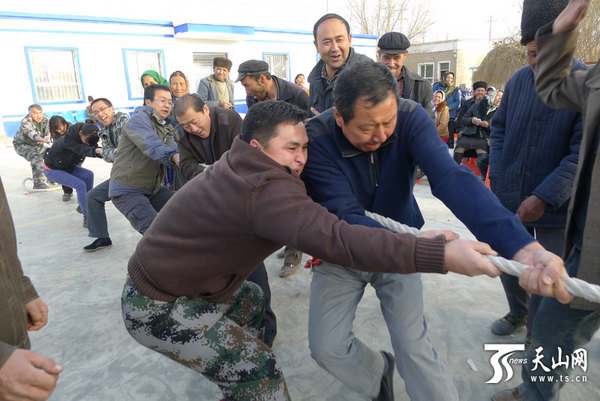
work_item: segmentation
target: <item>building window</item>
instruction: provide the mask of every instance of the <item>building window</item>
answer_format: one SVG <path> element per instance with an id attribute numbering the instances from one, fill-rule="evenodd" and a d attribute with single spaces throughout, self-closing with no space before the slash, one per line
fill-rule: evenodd
<path id="1" fill-rule="evenodd" d="M 187 79 L 192 78 L 190 90 L 190 92 L 196 92 L 199 85 L 200 80 L 214 73 L 213 68 L 213 59 L 216 57 L 223 57 L 227 58 L 227 53 L 219 53 L 197 52 L 193 52 L 193 62 L 195 75 Z"/>
<path id="2" fill-rule="evenodd" d="M 426 79 L 432 84 L 433 84 L 434 76 L 434 63 L 422 63 L 418 64 L 418 69 L 419 75 L 425 79 Z"/>
<path id="3" fill-rule="evenodd" d="M 26 47 L 26 53 L 30 78 L 35 103 L 43 104 L 83 102 L 84 98 L 77 50 L 72 48 L 36 48 Z"/>
<path id="4" fill-rule="evenodd" d="M 150 50 L 128 49 L 123 49 L 124 65 L 128 88 L 128 96 L 130 100 L 143 98 L 144 90 L 141 83 L 141 74 L 147 70 L 154 70 L 162 76 L 164 77 L 164 56 L 162 50 Z"/>
<path id="5" fill-rule="evenodd" d="M 263 60 L 269 64 L 269 72 L 273 75 L 286 80 L 290 81 L 290 72 L 289 53 L 263 53 Z"/>
<path id="6" fill-rule="evenodd" d="M 438 66 L 439 80 L 441 81 L 444 76 L 445 73 L 449 71 L 450 71 L 450 63 L 449 61 L 445 61 L 443 62 L 438 62 Z"/>

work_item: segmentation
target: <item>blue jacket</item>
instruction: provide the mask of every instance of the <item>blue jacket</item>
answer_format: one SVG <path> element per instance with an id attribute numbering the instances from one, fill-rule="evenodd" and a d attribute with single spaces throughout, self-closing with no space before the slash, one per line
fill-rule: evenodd
<path id="1" fill-rule="evenodd" d="M 520 249 L 534 240 L 516 217 L 502 206 L 497 199 L 467 167 L 457 165 L 449 155 L 446 144 L 440 140 L 434 123 L 425 110 L 413 101 L 401 99 L 398 108 L 398 119 L 394 132 L 380 148 L 373 152 L 364 152 L 357 149 L 347 140 L 335 121 L 332 108 L 309 121 L 306 128 L 309 136 L 308 161 L 302 174 L 309 196 L 340 218 L 352 224 L 381 227 L 378 223 L 364 215 L 365 209 L 414 227 L 421 228 L 424 221 L 413 194 L 414 172 L 417 163 L 426 172 L 431 185 L 432 193 L 446 204 L 477 238 L 488 243 L 503 256 L 511 258 Z"/>
<path id="2" fill-rule="evenodd" d="M 461 102 L 461 98 L 460 89 L 457 87 L 455 91 L 450 94 L 445 100 L 450 112 L 449 116 L 450 120 L 455 120 L 456 114 Z M 445 87 L 442 83 L 438 82 L 438 83 L 434 84 L 432 89 L 434 94 L 437 90 L 445 91 Z"/>
<path id="3" fill-rule="evenodd" d="M 514 213 L 525 199 L 533 194 L 548 203 L 544 214 L 540 219 L 525 225 L 535 227 L 563 227 L 566 223 L 567 208 L 576 171 L 582 134 L 582 122 L 580 114 L 570 111 L 552 109 L 543 103 L 535 90 L 534 73 L 530 67 L 526 66 L 517 71 L 508 82 L 500 105 L 491 123 L 491 145 L 489 173 L 491 188 L 505 207 Z M 574 62 L 574 69 L 587 69 L 582 64 Z"/>

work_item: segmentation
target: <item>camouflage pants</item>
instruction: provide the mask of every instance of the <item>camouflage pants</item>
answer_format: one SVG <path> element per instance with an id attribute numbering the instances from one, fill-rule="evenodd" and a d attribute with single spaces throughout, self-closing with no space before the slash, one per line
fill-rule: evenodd
<path id="1" fill-rule="evenodd" d="M 16 153 L 24 158 L 30 162 L 31 166 L 34 185 L 38 185 L 45 182 L 42 163 L 43 163 L 43 158 L 39 148 L 33 146 L 13 144 Z"/>
<path id="2" fill-rule="evenodd" d="M 181 297 L 172 302 L 157 301 L 147 297 L 138 291 L 132 281 L 128 277 L 122 296 L 122 308 L 123 318 L 127 329 L 134 339 L 143 345 L 166 356 L 183 365 L 201 373 L 220 387 L 227 401 L 271 401 L 290 400 L 283 374 L 270 348 L 258 338 L 264 311 L 264 303 L 262 291 L 255 283 L 245 282 L 235 295 L 231 302 L 224 304 L 218 304 L 199 299 Z"/>

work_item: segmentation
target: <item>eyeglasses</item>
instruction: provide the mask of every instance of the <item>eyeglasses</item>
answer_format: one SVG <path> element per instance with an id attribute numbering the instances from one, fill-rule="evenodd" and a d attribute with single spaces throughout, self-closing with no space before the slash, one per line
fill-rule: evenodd
<path id="1" fill-rule="evenodd" d="M 93 112 L 92 114 L 94 117 L 98 116 L 99 113 L 102 112 L 111 107 L 112 106 L 106 106 L 104 107 L 99 109 Z"/>
<path id="2" fill-rule="evenodd" d="M 164 99 L 153 99 L 153 101 L 160 102 L 158 103 L 169 105 L 167 106 L 172 106 L 173 104 L 172 100 Z"/>

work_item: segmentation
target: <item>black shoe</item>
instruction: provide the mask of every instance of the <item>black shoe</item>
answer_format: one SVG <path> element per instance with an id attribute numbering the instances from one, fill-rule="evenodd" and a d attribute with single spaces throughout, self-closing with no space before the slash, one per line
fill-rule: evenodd
<path id="1" fill-rule="evenodd" d="M 527 320 L 527 316 L 519 318 L 512 316 L 510 313 L 492 323 L 491 330 L 494 334 L 499 335 L 509 335 L 516 331 L 519 328 L 526 325 Z"/>
<path id="2" fill-rule="evenodd" d="M 69 201 L 72 197 L 72 193 L 63 193 L 62 197 L 62 201 L 65 202 Z"/>
<path id="3" fill-rule="evenodd" d="M 385 363 L 383 376 L 381 382 L 381 386 L 379 395 L 372 401 L 394 401 L 393 382 L 393 376 L 395 364 L 394 357 L 389 352 L 381 351 Z"/>
<path id="4" fill-rule="evenodd" d="M 34 184 L 33 189 L 34 190 L 45 190 L 49 189 L 48 185 L 47 185 L 44 183 L 40 183 L 38 184 Z"/>
<path id="5" fill-rule="evenodd" d="M 86 252 L 94 252 L 98 250 L 112 246 L 112 242 L 110 238 L 97 238 L 95 241 L 88 245 L 82 249 Z"/>
<path id="6" fill-rule="evenodd" d="M 78 207 L 74 210 L 78 213 L 81 214 L 83 214 L 82 210 L 80 206 L 77 206 Z"/>

